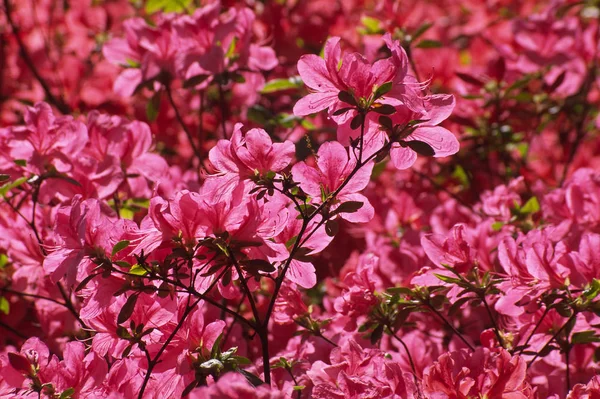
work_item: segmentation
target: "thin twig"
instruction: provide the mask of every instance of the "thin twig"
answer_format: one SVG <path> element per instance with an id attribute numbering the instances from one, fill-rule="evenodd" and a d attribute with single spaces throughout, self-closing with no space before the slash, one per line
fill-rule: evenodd
<path id="1" fill-rule="evenodd" d="M 193 137 L 189 129 L 185 123 L 173 98 L 172 92 L 170 84 L 166 83 L 165 86 L 168 99 L 171 105 L 175 112 L 176 118 L 184 131 L 186 135 L 192 149 L 194 153 L 201 163 L 202 160 L 202 156 L 200 152 L 196 146 L 194 142 Z"/>
<path id="2" fill-rule="evenodd" d="M 11 27 L 19 48 L 23 60 L 41 86 L 49 102 L 53 104 L 62 114 L 69 114 L 72 112 L 69 106 L 61 99 L 53 95 L 47 83 L 37 69 L 33 60 L 29 54 L 24 43 L 21 38 L 19 28 L 13 20 L 9 0 L 4 0 L 5 14 L 8 22 Z"/>

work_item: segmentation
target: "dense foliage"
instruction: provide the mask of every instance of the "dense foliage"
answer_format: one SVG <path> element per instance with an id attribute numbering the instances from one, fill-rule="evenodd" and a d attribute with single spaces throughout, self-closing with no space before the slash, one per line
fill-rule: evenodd
<path id="1" fill-rule="evenodd" d="M 600 2 L 596 0 L 407 0 L 209 1 L 176 0 L 1 0 L 0 29 L 0 398 L 292 398 L 351 399 L 402 398 L 437 399 L 600 398 L 600 162 Z"/>

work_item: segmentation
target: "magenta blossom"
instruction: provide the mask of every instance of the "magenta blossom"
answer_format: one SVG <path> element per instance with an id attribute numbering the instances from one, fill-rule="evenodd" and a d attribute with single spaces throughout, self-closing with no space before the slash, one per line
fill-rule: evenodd
<path id="1" fill-rule="evenodd" d="M 300 183 L 300 187 L 318 203 L 324 201 L 331 194 L 339 190 L 336 200 L 336 205 L 331 206 L 333 211 L 346 202 L 361 203 L 360 208 L 354 212 L 340 211 L 340 217 L 351 222 L 360 223 L 369 221 L 373 217 L 374 211 L 368 199 L 359 192 L 367 186 L 373 166 L 373 162 L 362 167 L 349 179 L 348 183 L 342 186 L 343 182 L 349 177 L 356 165 L 356 159 L 348 155 L 347 150 L 340 144 L 336 142 L 327 142 L 320 147 L 317 156 L 317 168 L 310 167 L 304 162 L 297 163 L 292 169 L 293 178 Z"/>

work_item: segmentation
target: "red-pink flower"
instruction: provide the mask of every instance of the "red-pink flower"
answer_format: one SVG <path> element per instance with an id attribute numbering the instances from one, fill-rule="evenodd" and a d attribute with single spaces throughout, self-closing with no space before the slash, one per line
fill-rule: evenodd
<path id="1" fill-rule="evenodd" d="M 373 168 L 373 163 L 362 166 L 356 173 L 350 176 L 357 164 L 356 159 L 340 144 L 336 142 L 327 142 L 320 147 L 317 156 L 317 168 L 309 166 L 304 162 L 297 163 L 292 169 L 294 180 L 300 183 L 300 187 L 318 203 L 322 201 L 341 187 L 336 199 L 336 204 L 330 209 L 334 210 L 344 203 L 349 201 L 362 203 L 361 207 L 355 212 L 340 212 L 340 217 L 351 222 L 360 223 L 369 221 L 373 217 L 374 211 L 368 199 L 360 193 L 367 185 Z M 343 185 L 347 178 L 347 184 Z"/>
<path id="2" fill-rule="evenodd" d="M 467 349 L 445 353 L 424 373 L 423 384 L 424 393 L 432 398 L 463 399 L 474 397 L 482 397 L 504 399 L 521 399 L 534 398 L 534 393 L 526 378 L 526 363 L 520 356 L 512 356 L 503 349 L 492 351 L 486 348 L 477 348 L 475 352 L 471 352 Z"/>

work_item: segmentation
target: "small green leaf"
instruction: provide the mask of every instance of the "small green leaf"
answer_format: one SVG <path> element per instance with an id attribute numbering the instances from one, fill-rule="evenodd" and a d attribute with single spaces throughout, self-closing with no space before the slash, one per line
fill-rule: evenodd
<path id="1" fill-rule="evenodd" d="M 397 109 L 393 106 L 389 104 L 381 104 L 377 103 L 373 105 L 373 111 L 383 115 L 390 115 L 395 113 Z"/>
<path id="2" fill-rule="evenodd" d="M 118 324 L 122 324 L 130 318 L 135 308 L 135 305 L 139 295 L 135 293 L 130 295 L 126 302 L 121 309 L 118 315 L 117 322 Z"/>
<path id="3" fill-rule="evenodd" d="M 529 199 L 520 209 L 520 213 L 523 214 L 532 214 L 537 212 L 540 210 L 540 206 L 537 197 L 534 196 Z"/>
<path id="4" fill-rule="evenodd" d="M 384 330 L 385 326 L 383 324 L 379 324 L 373 331 L 370 336 L 370 340 L 371 344 L 375 345 L 381 338 L 383 335 Z"/>
<path id="5" fill-rule="evenodd" d="M 371 35 L 375 34 L 384 33 L 379 20 L 371 17 L 365 16 L 361 17 L 361 22 L 365 29 L 364 28 L 364 33 L 367 34 Z"/>
<path id="6" fill-rule="evenodd" d="M 505 224 L 504 222 L 499 221 L 492 223 L 491 227 L 493 231 L 500 231 Z"/>
<path id="7" fill-rule="evenodd" d="M 267 82 L 261 90 L 261 94 L 266 94 L 271 93 L 288 90 L 297 89 L 302 88 L 303 82 L 299 76 L 295 76 L 288 79 L 275 79 Z"/>
<path id="8" fill-rule="evenodd" d="M 129 275 L 130 274 L 141 276 L 145 275 L 148 271 L 140 265 L 136 263 L 136 264 L 133 265 L 129 271 Z"/>
<path id="9" fill-rule="evenodd" d="M 351 105 L 356 106 L 358 105 L 354 97 L 349 92 L 345 91 L 340 91 L 338 94 L 338 99 L 341 101 Z"/>
<path id="10" fill-rule="evenodd" d="M 0 297 L 0 312 L 6 314 L 4 315 L 8 315 L 10 312 L 10 304 L 8 300 L 4 297 Z"/>
<path id="11" fill-rule="evenodd" d="M 434 273 L 435 276 L 442 281 L 450 284 L 454 284 L 461 283 L 461 281 L 460 279 L 444 275 Z"/>
<path id="12" fill-rule="evenodd" d="M 237 371 L 241 373 L 247 380 L 249 383 L 256 387 L 265 384 L 265 382 L 263 381 L 257 376 L 243 369 L 238 369 Z"/>
<path id="13" fill-rule="evenodd" d="M 73 396 L 75 392 L 74 388 L 69 388 L 65 390 L 60 394 L 59 399 L 69 399 Z"/>
<path id="14" fill-rule="evenodd" d="M 145 11 L 149 14 L 152 14 L 161 11 L 168 13 L 171 12 L 180 12 L 184 11 L 189 8 L 192 4 L 192 0 L 147 0 L 145 7 Z"/>
<path id="15" fill-rule="evenodd" d="M 418 29 L 413 32 L 411 40 L 413 40 L 413 41 L 417 39 L 430 29 L 433 25 L 433 23 L 429 22 L 424 22 Z"/>
<path id="16" fill-rule="evenodd" d="M 600 342 L 600 336 L 596 335 L 595 331 L 588 330 L 588 331 L 577 332 L 572 334 L 571 342 L 574 344 L 586 344 L 594 342 Z"/>
<path id="17" fill-rule="evenodd" d="M 12 182 L 4 184 L 5 185 L 0 186 L 0 195 L 4 197 L 7 193 L 13 189 L 18 187 L 24 183 L 27 182 L 28 178 L 26 177 L 22 177 Z"/>
<path id="18" fill-rule="evenodd" d="M 335 219 L 331 219 L 326 222 L 325 227 L 325 231 L 328 236 L 333 237 L 339 232 L 339 222 Z"/>
<path id="19" fill-rule="evenodd" d="M 16 159 L 15 158 L 14 163 L 19 166 L 24 167 L 27 165 L 27 161 L 24 159 Z"/>
<path id="20" fill-rule="evenodd" d="M 377 88 L 374 93 L 374 98 L 375 100 L 383 96 L 389 92 L 392 88 L 394 83 L 390 81 L 385 83 L 378 87 Z"/>
<path id="21" fill-rule="evenodd" d="M 362 126 L 364 122 L 364 114 L 360 113 L 359 113 L 351 120 L 350 127 L 353 130 L 355 130 Z"/>
<path id="22" fill-rule="evenodd" d="M 10 179 L 10 175 L 2 174 L 0 174 L 0 182 L 4 182 L 9 180 Z"/>
<path id="23" fill-rule="evenodd" d="M 335 116 L 341 115 L 347 112 L 352 110 L 354 108 L 348 107 L 344 107 L 346 108 L 342 108 L 337 110 L 332 114 Z"/>
<path id="24" fill-rule="evenodd" d="M 159 91 L 154 94 L 150 100 L 146 105 L 146 114 L 149 121 L 152 122 L 156 120 L 158 116 L 160 107 L 161 99 L 161 92 Z"/>
<path id="25" fill-rule="evenodd" d="M 413 290 L 407 287 L 391 287 L 385 290 L 387 292 L 391 294 L 407 295 L 411 295 Z"/>
<path id="26" fill-rule="evenodd" d="M 401 146 L 410 148 L 418 154 L 424 156 L 434 156 L 435 152 L 433 148 L 427 143 L 422 141 L 416 140 L 412 140 L 410 141 L 404 141 L 400 142 Z"/>
<path id="27" fill-rule="evenodd" d="M 231 42 L 225 55 L 225 58 L 232 58 L 235 56 L 235 52 L 239 38 L 236 36 L 234 36 Z"/>
<path id="28" fill-rule="evenodd" d="M 387 116 L 380 116 L 379 119 L 379 124 L 387 130 L 393 130 L 393 123 L 391 119 Z"/>
<path id="29" fill-rule="evenodd" d="M 306 388 L 306 386 L 304 385 L 296 385 L 294 386 L 293 387 L 293 391 L 300 391 Z"/>
<path id="30" fill-rule="evenodd" d="M 210 77 L 210 75 L 204 74 L 200 74 L 189 78 L 185 80 L 183 84 L 183 88 L 191 88 L 196 86 L 200 84 Z"/>
<path id="31" fill-rule="evenodd" d="M 364 206 L 363 202 L 357 201 L 348 201 L 339 205 L 332 213 L 332 215 L 338 214 L 341 213 L 354 213 L 356 212 Z"/>
<path id="32" fill-rule="evenodd" d="M 115 246 L 114 246 L 111 254 L 113 257 L 119 252 L 128 247 L 130 243 L 130 241 L 126 240 L 122 240 L 115 244 Z"/>
<path id="33" fill-rule="evenodd" d="M 266 260 L 258 259 L 252 259 L 242 263 L 242 267 L 247 271 L 254 274 L 260 271 L 267 273 L 273 273 L 276 269 L 271 263 Z"/>
<path id="34" fill-rule="evenodd" d="M 443 44 L 439 41 L 427 39 L 423 40 L 415 46 L 418 48 L 424 49 L 437 48 L 443 47 Z"/>

